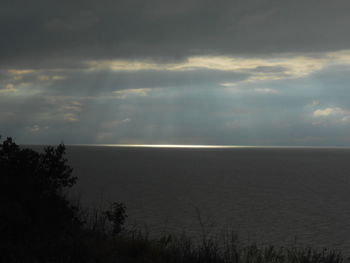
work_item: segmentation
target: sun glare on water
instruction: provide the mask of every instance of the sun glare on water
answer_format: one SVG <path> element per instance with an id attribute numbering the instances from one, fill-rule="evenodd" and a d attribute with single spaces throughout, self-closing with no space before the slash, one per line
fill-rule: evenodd
<path id="1" fill-rule="evenodd" d="M 137 147 L 156 148 L 241 148 L 242 146 L 228 145 L 190 145 L 170 144 L 104 144 L 100 146 L 123 147 Z M 244 146 L 245 147 L 255 147 L 253 146 Z"/>
<path id="2" fill-rule="evenodd" d="M 173 144 L 80 144 L 75 146 L 93 146 L 116 147 L 120 147 L 143 148 L 185 148 L 189 149 L 191 148 L 214 149 L 228 149 L 251 148 L 255 148 L 278 149 L 350 149 L 350 147 L 338 146 L 331 146 L 333 147 L 325 146 L 305 146 L 299 145 L 301 146 L 277 146 L 255 145 L 207 145 Z"/>

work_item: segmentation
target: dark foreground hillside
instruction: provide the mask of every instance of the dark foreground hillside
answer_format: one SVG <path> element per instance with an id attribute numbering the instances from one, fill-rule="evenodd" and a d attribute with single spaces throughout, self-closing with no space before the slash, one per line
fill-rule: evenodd
<path id="1" fill-rule="evenodd" d="M 72 174 L 72 169 L 65 158 L 65 148 L 62 144 L 55 147 L 47 147 L 42 153 L 29 149 L 22 149 L 13 142 L 11 138 L 7 138 L 0 145 L 0 262 L 7 262 L 175 262 L 277 262 L 305 263 L 312 262 L 335 263 L 349 260 L 339 252 L 296 247 L 281 248 L 271 247 L 258 247 L 253 244 L 248 246 L 240 244 L 234 233 L 226 233 L 219 237 L 210 237 L 203 234 L 201 240 L 194 240 L 184 235 L 163 234 L 160 238 L 150 238 L 148 234 L 139 229 L 124 229 L 123 225 L 127 217 L 125 206 L 121 203 L 113 203 L 107 211 L 97 211 L 88 212 L 77 203 L 70 202 L 66 196 L 68 189 L 75 184 L 77 179 Z"/>

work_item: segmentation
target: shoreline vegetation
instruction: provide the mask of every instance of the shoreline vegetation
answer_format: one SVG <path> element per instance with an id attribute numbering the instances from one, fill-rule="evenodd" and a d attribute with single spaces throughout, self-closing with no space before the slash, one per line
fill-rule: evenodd
<path id="1" fill-rule="evenodd" d="M 219 237 L 206 235 L 204 229 L 200 240 L 195 240 L 184 233 L 179 235 L 165 233 L 158 237 L 153 237 L 141 229 L 129 229 L 124 227 L 127 216 L 127 209 L 123 203 L 113 202 L 107 210 L 98 209 L 88 212 L 83 208 L 79 202 L 73 203 L 67 196 L 68 191 L 76 182 L 78 178 L 72 175 L 72 169 L 65 158 L 65 147 L 62 143 L 56 147 L 47 146 L 41 154 L 31 149 L 20 148 L 10 137 L 0 142 L 0 262 L 64 262 L 89 263 L 95 262 L 108 263 L 117 262 L 136 263 L 140 262 L 199 263 L 307 263 L 339 263 L 350 261 L 340 251 L 307 247 L 282 247 L 250 245 L 241 244 L 234 232 L 228 231 Z"/>

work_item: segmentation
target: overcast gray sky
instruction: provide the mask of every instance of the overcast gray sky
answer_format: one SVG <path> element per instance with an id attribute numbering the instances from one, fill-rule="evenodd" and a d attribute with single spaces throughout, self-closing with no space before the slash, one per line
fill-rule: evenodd
<path id="1" fill-rule="evenodd" d="M 232 145 L 267 145 L 350 146 L 350 0 L 232 0 L 228 1 L 212 0 L 80 0 L 72 1 L 32 0 L 2 0 L 0 6 L 0 135 L 15 137 L 18 143 L 38 144 L 45 143 L 56 144 L 62 141 L 68 144 L 199 144 Z"/>

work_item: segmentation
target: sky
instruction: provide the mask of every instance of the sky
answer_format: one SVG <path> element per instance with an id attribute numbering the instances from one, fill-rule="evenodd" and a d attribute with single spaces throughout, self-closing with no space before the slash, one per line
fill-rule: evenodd
<path id="1" fill-rule="evenodd" d="M 185 144 L 218 145 L 305 146 L 350 146 L 350 0 L 186 0 L 59 0 L 2 0 L 0 11 L 0 135 L 14 137 L 18 143 L 33 144 L 56 144 L 62 142 L 69 144 Z"/>

